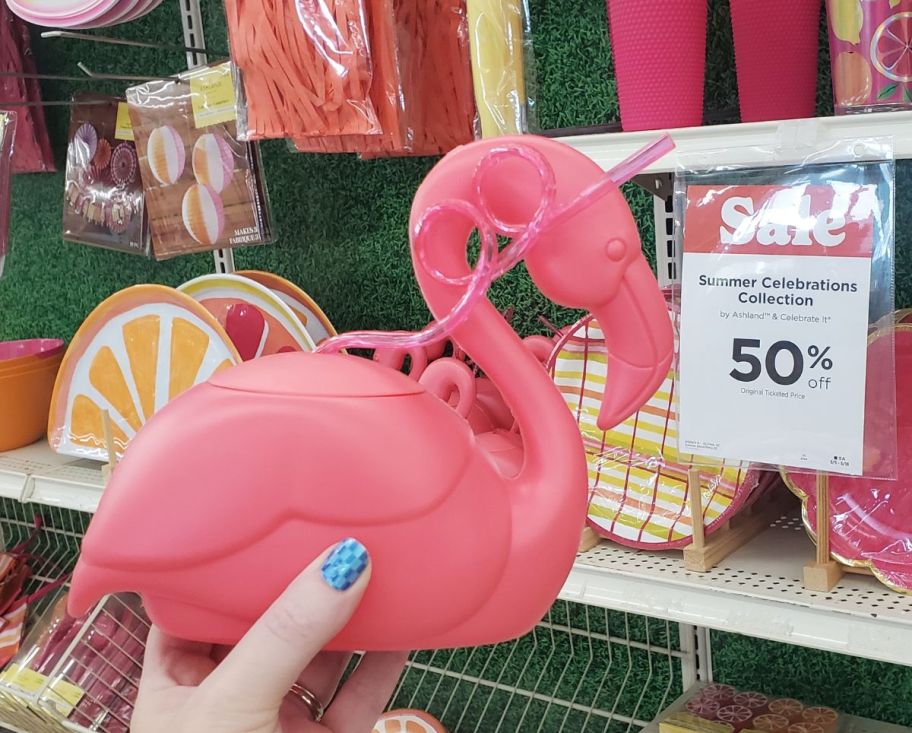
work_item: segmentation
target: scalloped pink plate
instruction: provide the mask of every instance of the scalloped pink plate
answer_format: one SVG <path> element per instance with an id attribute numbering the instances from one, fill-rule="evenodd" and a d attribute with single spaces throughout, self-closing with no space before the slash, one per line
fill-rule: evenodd
<path id="1" fill-rule="evenodd" d="M 73 28 L 84 29 L 99 28 L 122 24 L 136 20 L 150 13 L 158 7 L 163 0 L 142 0 L 123 14 L 118 13 L 116 17 L 104 17 L 87 24 L 76 26 L 70 26 Z"/>
<path id="2" fill-rule="evenodd" d="M 88 23 L 104 15 L 118 4 L 121 0 L 78 0 L 68 3 L 61 3 L 54 0 L 7 0 L 7 4 L 12 11 L 26 21 L 51 27 L 66 27 L 73 25 Z"/>
<path id="3" fill-rule="evenodd" d="M 100 28 L 116 24 L 123 21 L 133 13 L 143 0 L 120 0 L 108 10 L 108 11 L 97 17 L 87 22 L 74 26 L 69 27 L 81 29 Z"/>
<path id="4" fill-rule="evenodd" d="M 892 480 L 830 475 L 829 480 L 832 523 L 830 537 L 832 555 L 845 564 L 869 567 L 884 584 L 898 591 L 912 593 L 912 382 L 907 377 L 912 371 L 912 325 L 906 324 L 895 327 L 896 412 L 897 478 Z M 884 475 L 888 471 L 884 468 L 878 471 L 878 465 L 887 466 L 892 460 L 892 449 L 874 438 L 889 433 L 886 425 L 891 411 L 881 405 L 890 395 L 878 395 L 877 385 L 888 383 L 891 378 L 880 365 L 889 364 L 888 353 L 891 331 L 887 330 L 872 338 L 868 348 L 865 457 L 868 473 Z M 814 474 L 799 474 L 782 471 L 785 482 L 802 500 L 804 524 L 816 538 L 816 480 Z"/>

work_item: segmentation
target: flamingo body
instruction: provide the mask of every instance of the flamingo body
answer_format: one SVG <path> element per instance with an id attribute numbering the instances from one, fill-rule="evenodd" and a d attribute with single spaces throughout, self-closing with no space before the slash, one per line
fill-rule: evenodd
<path id="1" fill-rule="evenodd" d="M 503 641 L 527 632 L 549 608 L 571 568 L 586 513 L 588 490 L 586 459 L 576 423 L 540 362 L 487 299 L 479 300 L 451 335 L 496 386 L 517 423 L 517 433 L 497 429 L 476 435 L 466 420 L 473 380 L 444 366 L 428 368 L 424 385 L 385 366 L 351 356 L 308 353 L 279 354 L 247 362 L 181 394 L 143 425 L 115 471 L 85 538 L 69 597 L 69 612 L 79 616 L 106 592 L 138 591 L 154 623 L 172 635 L 203 642 L 235 643 L 295 576 L 327 546 L 353 535 L 369 549 L 373 571 L 362 605 L 328 648 L 374 650 L 478 645 Z M 462 296 L 469 271 L 465 245 L 474 223 L 445 203 L 458 201 L 485 215 L 487 232 L 516 232 L 550 207 L 581 204 L 551 218 L 525 257 L 529 272 L 545 295 L 564 305 L 592 311 L 604 327 L 613 387 L 600 407 L 599 425 L 608 428 L 638 409 L 665 378 L 674 345 L 664 300 L 641 252 L 636 224 L 614 182 L 593 199 L 583 193 L 607 180 L 598 166 L 584 155 L 556 141 L 526 136 L 480 141 L 453 151 L 432 170 L 416 195 L 410 226 L 416 277 L 435 319 L 445 319 Z M 450 377 L 461 386 L 456 410 L 445 402 Z M 531 157 L 554 186 L 529 180 Z M 433 240 L 428 263 L 420 261 L 423 241 Z M 424 230 L 425 212 L 440 212 Z"/>
<path id="2" fill-rule="evenodd" d="M 341 536 L 355 535 L 370 548 L 375 564 L 373 581 L 359 613 L 362 622 L 351 624 L 337 642 L 346 649 L 372 645 L 395 649 L 419 635 L 436 633 L 469 616 L 481 605 L 499 578 L 509 550 L 509 505 L 505 481 L 486 452 L 479 450 L 469 426 L 452 409 L 407 377 L 353 356 L 289 353 L 257 359 L 225 373 L 153 416 L 151 429 L 141 431 L 117 471 L 84 544 L 71 602 L 81 606 L 111 582 L 144 586 L 147 609 L 159 625 L 181 637 L 227 643 L 235 641 L 283 586 L 301 570 L 303 558 L 312 557 Z M 395 614 L 382 611 L 391 594 L 403 601 Z M 457 554 L 442 540 L 463 537 Z M 474 514 L 476 519 L 466 534 L 465 517 Z M 188 488 L 190 476 L 205 482 Z"/>

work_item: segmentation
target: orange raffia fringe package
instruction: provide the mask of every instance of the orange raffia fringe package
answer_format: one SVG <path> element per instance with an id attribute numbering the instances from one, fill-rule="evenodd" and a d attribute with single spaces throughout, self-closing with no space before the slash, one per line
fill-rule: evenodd
<path id="1" fill-rule="evenodd" d="M 374 64 L 370 96 L 382 127 L 381 134 L 294 138 L 295 147 L 301 152 L 358 152 L 367 157 L 394 154 L 430 155 L 444 153 L 475 138 L 476 113 L 470 65 L 465 1 L 461 0 L 378 0 L 369 6 L 370 47 Z"/>
<path id="2" fill-rule="evenodd" d="M 239 133 L 243 139 L 316 137 L 338 135 L 375 135 L 381 133 L 381 126 L 371 97 L 372 61 L 367 31 L 366 0 L 226 0 L 225 6 L 233 58 L 239 70 L 247 120 L 239 120 Z"/>

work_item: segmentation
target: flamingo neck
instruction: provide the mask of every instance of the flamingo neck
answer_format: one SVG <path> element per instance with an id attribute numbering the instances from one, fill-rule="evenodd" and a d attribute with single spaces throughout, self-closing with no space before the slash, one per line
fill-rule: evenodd
<path id="1" fill-rule="evenodd" d="M 541 488 L 541 493 L 559 500 L 562 495 L 561 486 L 573 473 L 567 465 L 579 461 L 580 436 L 571 414 L 541 363 L 530 349 L 526 348 L 518 336 L 486 298 L 478 303 L 465 323 L 453 331 L 453 337 L 498 388 L 515 417 L 523 439 L 524 451 L 524 466 L 513 480 L 520 484 Z M 430 305 L 435 313 L 446 313 L 453 303 L 439 301 Z"/>

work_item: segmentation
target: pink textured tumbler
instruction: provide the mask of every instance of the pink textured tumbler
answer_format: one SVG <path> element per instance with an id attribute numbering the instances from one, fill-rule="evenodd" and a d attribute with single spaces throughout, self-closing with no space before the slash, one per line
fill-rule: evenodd
<path id="1" fill-rule="evenodd" d="M 742 122 L 813 117 L 815 109 L 818 46 L 821 0 L 730 0 L 741 116 Z"/>
<path id="2" fill-rule="evenodd" d="M 707 12 L 707 0 L 607 0 L 612 50 L 614 56 L 622 126 L 624 130 L 647 130 L 701 125 L 702 120 Z"/>

